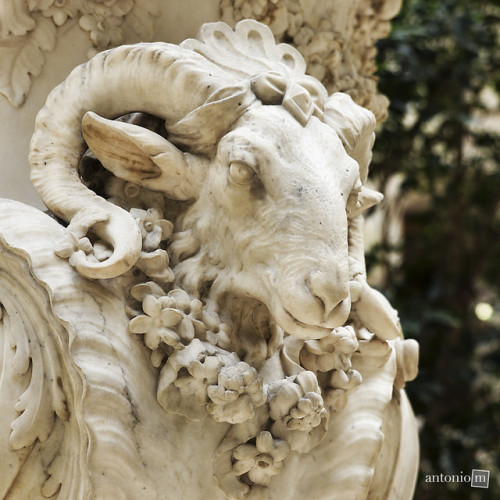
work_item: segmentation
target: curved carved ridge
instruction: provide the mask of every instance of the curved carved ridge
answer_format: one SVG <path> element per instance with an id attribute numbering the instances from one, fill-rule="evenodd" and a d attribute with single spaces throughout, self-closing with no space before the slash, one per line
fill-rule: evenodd
<path id="1" fill-rule="evenodd" d="M 0 238 L 2 257 L 0 261 L 0 300 L 3 309 L 2 326 L 3 355 L 0 382 L 2 417 L 11 419 L 9 439 L 2 448 L 2 465 L 9 463 L 14 467 L 6 468 L 0 486 L 6 498 L 26 498 L 21 482 L 38 488 L 43 496 L 50 497 L 58 493 L 63 498 L 75 497 L 85 491 L 85 481 L 80 480 L 85 468 L 81 466 L 85 455 L 85 436 L 80 435 L 78 423 L 81 418 L 78 409 L 78 394 L 81 390 L 79 377 L 74 368 L 68 364 L 67 332 L 50 312 L 51 308 L 48 293 L 32 276 L 24 253 L 7 246 L 4 239 Z M 15 459 L 22 455 L 28 463 L 41 459 L 42 472 L 39 477 L 23 478 L 22 464 Z"/>
<path id="2" fill-rule="evenodd" d="M 222 20 L 232 25 L 244 18 L 252 18 L 264 23 L 270 27 L 277 41 L 286 41 L 296 47 L 306 60 L 308 73 L 322 82 L 330 93 L 337 92 L 344 92 L 350 95 L 355 102 L 370 109 L 375 115 L 378 121 L 383 121 L 387 115 L 388 99 L 376 91 L 376 53 L 375 44 L 378 39 L 386 37 L 390 29 L 390 19 L 396 15 L 400 8 L 401 0 L 363 0 L 349 1 L 329 0 L 318 2 L 321 6 L 294 0 L 262 0 L 251 2 L 243 2 L 236 0 L 220 0 L 222 16 Z"/>
<path id="3" fill-rule="evenodd" d="M 44 468 L 52 477 L 41 492 L 50 496 L 55 493 L 60 498 L 113 498 L 148 498 L 148 489 L 138 478 L 146 476 L 138 471 L 138 448 L 129 431 L 136 418 L 133 399 L 138 390 L 135 386 L 145 373 L 130 360 L 131 352 L 141 347 L 138 342 L 130 344 L 121 332 L 125 331 L 126 325 L 122 302 L 102 287 L 80 279 L 72 268 L 54 254 L 52 244 L 63 236 L 65 230 L 51 219 L 38 211 L 15 202 L 3 201 L 0 205 L 0 233 L 5 246 L 0 262 L 21 280 L 18 286 L 13 279 L 0 280 L 4 284 L 9 284 L 9 298 L 4 299 L 4 328 L 13 308 L 16 315 L 21 302 L 13 303 L 11 297 L 12 288 L 29 294 L 22 303 L 25 310 L 28 303 L 30 322 L 35 316 L 37 326 L 47 323 L 53 328 L 35 342 L 55 344 L 58 355 L 51 358 L 52 367 L 59 365 L 57 359 L 65 360 L 58 374 L 67 396 L 73 394 L 72 399 L 67 400 L 69 413 L 63 429 L 58 429 L 59 444 L 51 465 L 45 463 Z M 54 369 L 44 365 L 45 377 Z M 60 334 L 54 339 L 51 331 L 55 330 Z M 102 307 L 106 307 L 107 314 L 104 318 Z M 20 499 L 26 494 L 20 489 Z M 27 436 L 21 444 L 27 445 Z M 48 423 L 40 429 L 48 429 Z M 39 452 L 38 444 L 33 450 Z M 43 372 L 39 379 L 44 380 Z"/>

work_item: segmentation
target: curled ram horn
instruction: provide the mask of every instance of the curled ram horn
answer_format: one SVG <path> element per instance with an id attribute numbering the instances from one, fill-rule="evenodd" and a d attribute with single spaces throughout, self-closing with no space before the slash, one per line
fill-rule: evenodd
<path id="1" fill-rule="evenodd" d="M 130 214 L 95 194 L 84 185 L 78 175 L 78 164 L 86 148 L 81 131 L 82 119 L 88 111 L 97 111 L 104 118 L 114 118 L 139 110 L 162 118 L 176 133 L 182 143 L 183 132 L 182 123 L 189 117 L 191 133 L 196 134 L 196 113 L 201 113 L 208 106 L 212 109 L 221 107 L 209 138 L 200 133 L 194 149 L 205 152 L 214 146 L 214 138 L 219 138 L 255 98 L 248 84 L 228 86 L 221 77 L 222 70 L 207 62 L 203 57 L 191 50 L 164 43 L 153 43 L 120 47 L 98 54 L 87 63 L 74 69 L 64 82 L 51 92 L 44 107 L 38 114 L 30 151 L 31 179 L 45 204 L 54 214 L 70 223 L 77 214 L 89 207 L 99 207 L 108 217 L 92 227 L 92 232 L 114 250 L 110 257 L 101 262 L 94 262 L 80 253 L 78 259 L 78 270 L 83 276 L 91 278 L 110 278 L 124 273 L 135 264 L 141 252 L 141 236 Z M 179 191 L 194 191 L 188 187 L 193 176 L 186 175 L 179 182 L 183 183 Z M 157 163 L 165 163 L 165 156 L 158 152 Z M 197 125 L 200 130 L 208 129 L 200 118 Z M 168 153 L 170 143 L 164 141 Z M 169 156 L 179 158 L 180 153 Z M 186 92 L 186 85 L 192 90 Z"/>

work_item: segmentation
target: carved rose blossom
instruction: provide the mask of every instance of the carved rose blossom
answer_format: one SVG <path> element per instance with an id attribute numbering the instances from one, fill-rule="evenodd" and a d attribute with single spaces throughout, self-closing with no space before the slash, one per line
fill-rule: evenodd
<path id="1" fill-rule="evenodd" d="M 235 475 L 241 476 L 245 473 L 254 484 L 268 486 L 272 477 L 280 473 L 283 468 L 283 462 L 290 452 L 290 445 L 284 440 L 278 439 L 274 439 L 271 433 L 267 431 L 263 431 L 258 434 L 255 444 L 246 443 L 236 447 L 233 453 L 233 458 L 234 462 L 232 470 Z"/>
<path id="2" fill-rule="evenodd" d="M 346 370 L 351 368 L 351 356 L 358 348 L 358 343 L 353 326 L 344 326 L 334 329 L 330 334 L 318 340 L 310 340 L 305 342 L 300 358 L 302 365 L 308 370 L 326 372 L 333 369 Z"/>
<path id="3" fill-rule="evenodd" d="M 211 401 L 208 392 L 210 387 L 217 387 L 221 380 L 228 380 L 220 374 L 225 368 L 238 365 L 240 361 L 236 354 L 227 352 L 196 338 L 183 349 L 175 351 L 169 357 L 160 374 L 157 397 L 161 405 L 170 413 L 182 414 L 193 420 L 201 420 L 207 416 L 207 406 Z M 234 413 L 239 416 L 238 421 L 243 422 L 253 417 L 254 409 L 248 410 L 246 403 L 245 394 L 236 404 L 228 409 L 223 407 L 227 400 L 222 399 L 222 410 L 217 413 L 221 422 L 230 420 Z M 239 369 L 243 374 L 251 370 L 247 364 L 245 369 Z M 223 418 L 227 415 L 227 420 Z"/>
<path id="4" fill-rule="evenodd" d="M 290 377 L 273 383 L 268 388 L 270 416 L 274 422 L 271 429 L 273 435 L 288 441 L 292 450 L 308 450 L 319 442 L 326 432 L 325 426 L 328 415 L 324 405 L 316 377 L 312 372 L 304 371 L 294 377 Z"/>
<path id="5" fill-rule="evenodd" d="M 186 416 L 192 420 L 201 420 L 207 417 L 206 405 L 207 401 L 207 385 L 216 383 L 218 375 L 223 364 L 223 353 L 212 346 L 195 339 L 186 348 L 180 351 L 175 351 L 168 359 L 160 374 L 157 396 L 159 402 L 167 412 Z"/>
<path id="6" fill-rule="evenodd" d="M 208 412 L 212 415 L 215 420 L 219 422 L 226 422 L 234 424 L 245 422 L 254 417 L 255 413 L 255 409 L 265 404 L 266 400 L 266 396 L 263 390 L 263 383 L 256 370 L 244 362 L 239 362 L 235 365 L 223 367 L 219 373 L 217 385 L 210 385 L 207 389 L 207 393 L 211 401 L 207 407 Z"/>

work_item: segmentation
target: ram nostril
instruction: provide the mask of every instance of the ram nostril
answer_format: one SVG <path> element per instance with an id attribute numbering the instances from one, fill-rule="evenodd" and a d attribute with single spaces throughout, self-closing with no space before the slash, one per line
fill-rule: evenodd
<path id="1" fill-rule="evenodd" d="M 335 280 L 331 273 L 321 271 L 317 271 L 312 273 L 307 279 L 307 287 L 309 288 L 310 292 L 321 306 L 324 313 L 324 319 L 328 318 L 330 314 L 342 301 L 348 297 L 349 292 L 347 280 Z"/>

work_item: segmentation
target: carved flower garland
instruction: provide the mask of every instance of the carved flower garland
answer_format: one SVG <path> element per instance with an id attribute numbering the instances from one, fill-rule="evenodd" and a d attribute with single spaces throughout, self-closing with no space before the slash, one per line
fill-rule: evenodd
<path id="1" fill-rule="evenodd" d="M 208 300 L 206 304 L 176 286 L 167 251 L 174 225 L 163 218 L 163 212 L 158 203 L 148 210 L 132 208 L 126 200 L 129 190 L 113 186 L 114 201 L 130 211 L 140 229 L 143 242 L 141 256 L 130 276 L 140 275 L 130 289 L 130 332 L 143 336 L 145 345 L 151 350 L 151 363 L 159 369 L 157 399 L 167 412 L 183 415 L 192 420 L 201 420 L 209 416 L 217 422 L 230 424 L 239 437 L 229 439 L 230 445 L 221 444 L 220 450 L 230 447 L 214 461 L 214 471 L 221 487 L 229 497 L 245 495 L 251 490 L 268 486 L 271 479 L 281 471 L 290 452 L 307 453 L 325 437 L 330 412 L 341 410 L 347 402 L 348 394 L 362 382 L 359 373 L 352 369 L 351 356 L 360 348 L 355 329 L 351 324 L 338 328 L 324 339 L 301 341 L 295 344 L 294 363 L 296 374 L 265 383 L 256 368 L 238 358 L 232 340 L 236 325 L 221 320 L 217 307 Z M 67 251 L 86 245 L 73 236 Z M 143 193 L 132 192 L 135 206 Z M 141 276 L 150 280 L 137 283 Z M 234 481 L 222 480 L 229 475 Z"/>

